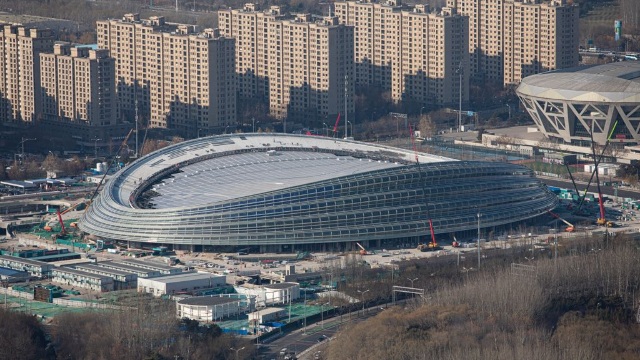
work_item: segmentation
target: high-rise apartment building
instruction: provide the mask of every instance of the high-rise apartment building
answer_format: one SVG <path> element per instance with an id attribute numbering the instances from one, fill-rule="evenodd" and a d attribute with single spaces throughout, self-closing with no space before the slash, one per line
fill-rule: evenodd
<path id="1" fill-rule="evenodd" d="M 97 22 L 98 47 L 109 49 L 112 57 L 116 58 L 116 70 L 117 94 L 121 115 L 132 120 L 137 110 L 140 117 L 149 117 L 149 126 L 175 129 L 186 135 L 195 136 L 200 129 L 213 130 L 236 124 L 235 40 L 221 36 L 217 30 L 209 29 L 199 33 L 194 25 L 168 23 L 161 17 L 152 17 L 147 20 L 141 20 L 138 14 L 126 14 L 122 19 Z"/>
<path id="2" fill-rule="evenodd" d="M 45 29 L 26 28 L 22 26 L 4 24 L 0 33 L 0 119 L 6 123 L 24 124 L 38 121 L 42 116 L 41 110 L 40 87 L 40 53 L 53 51 L 54 35 L 51 30 Z"/>
<path id="3" fill-rule="evenodd" d="M 247 4 L 242 10 L 219 10 L 218 15 L 219 28 L 225 36 L 234 37 L 237 42 L 236 51 L 238 80 L 240 92 L 243 96 L 263 96 L 269 99 L 271 115 L 277 118 L 292 118 L 322 121 L 338 114 L 354 114 L 354 78 L 353 59 L 354 37 L 352 27 L 339 24 L 337 17 L 327 17 L 317 19 L 308 14 L 299 14 L 295 16 L 285 16 L 278 6 L 273 6 L 265 11 L 259 11 L 255 4 Z"/>
<path id="4" fill-rule="evenodd" d="M 53 53 L 40 53 L 40 81 L 43 120 L 49 122 L 65 122 L 71 125 L 84 125 L 96 127 L 116 125 L 115 76 L 114 58 L 109 57 L 108 49 L 95 50 L 79 45 L 74 45 L 67 43 L 55 43 Z"/>
<path id="5" fill-rule="evenodd" d="M 499 81 L 506 85 L 519 83 L 524 77 L 549 70 L 578 66 L 578 47 L 579 43 L 578 22 L 579 11 L 577 5 L 570 4 L 563 0 L 447 0 L 447 6 L 457 9 L 459 13 L 469 17 L 469 46 L 471 75 L 479 80 Z"/>
<path id="6" fill-rule="evenodd" d="M 397 0 L 379 2 L 368 0 L 360 1 L 338 1 L 334 3 L 335 13 L 342 23 L 355 27 L 355 50 L 356 84 L 363 86 L 376 85 L 391 92 L 393 101 L 406 101 L 428 106 L 458 104 L 461 96 L 465 103 L 468 98 L 468 79 L 464 70 L 468 61 L 467 46 L 468 22 L 466 17 L 456 14 L 454 9 L 444 7 L 440 12 L 431 11 L 427 5 L 404 6 Z"/>

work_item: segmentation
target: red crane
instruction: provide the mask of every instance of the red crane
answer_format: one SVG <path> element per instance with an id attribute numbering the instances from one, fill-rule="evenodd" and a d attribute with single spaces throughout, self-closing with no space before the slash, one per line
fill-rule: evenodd
<path id="1" fill-rule="evenodd" d="M 430 229 L 431 241 L 428 245 L 418 244 L 418 250 L 423 251 L 430 251 L 439 249 L 436 240 L 432 220 L 429 210 L 429 205 L 423 178 L 416 146 L 414 132 L 410 123 L 409 125 L 409 129 L 416 162 L 418 168 L 419 176 L 419 180 L 422 187 L 426 208 L 426 214 L 428 221 Z"/>
<path id="2" fill-rule="evenodd" d="M 336 133 L 337 134 L 339 124 L 341 115 L 339 112 L 333 129 L 334 135 L 334 137 Z"/>
<path id="3" fill-rule="evenodd" d="M 66 231 L 64 223 L 60 212 L 58 208 L 57 213 L 57 215 L 59 222 L 61 226 L 61 230 L 60 235 L 65 235 L 66 233 Z"/>

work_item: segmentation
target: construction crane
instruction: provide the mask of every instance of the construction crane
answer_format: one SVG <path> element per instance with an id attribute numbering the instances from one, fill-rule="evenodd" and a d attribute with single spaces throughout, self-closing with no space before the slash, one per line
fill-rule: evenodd
<path id="1" fill-rule="evenodd" d="M 425 201 L 426 210 L 426 214 L 430 230 L 431 238 L 431 242 L 426 244 L 419 243 L 417 249 L 420 251 L 432 251 L 442 249 L 438 245 L 436 241 L 433 225 L 429 210 L 429 205 L 425 187 L 424 182 L 422 177 L 422 173 L 417 150 L 415 142 L 415 138 L 413 129 L 410 123 L 409 126 L 410 135 L 414 152 L 415 160 L 417 165 L 419 176 L 419 180 L 422 187 L 422 190 Z"/>
<path id="2" fill-rule="evenodd" d="M 366 250 L 360 243 L 356 242 L 356 244 L 360 249 L 359 253 L 361 254 L 359 255 L 371 255 L 372 253 Z"/>
<path id="3" fill-rule="evenodd" d="M 59 236 L 65 236 L 67 232 L 63 221 L 62 216 L 58 208 L 57 213 L 57 217 L 59 222 L 61 226 L 61 230 L 59 234 Z"/>
<path id="4" fill-rule="evenodd" d="M 592 142 L 592 149 L 594 160 L 594 169 L 588 182 L 583 195 L 580 197 L 580 201 L 575 211 L 577 213 L 579 213 L 583 203 L 585 199 L 589 188 L 593 180 L 594 175 L 597 175 L 597 167 L 603 159 L 605 152 L 610 143 L 611 138 L 617 126 L 618 121 L 616 120 L 607 138 L 607 140 L 601 152 L 599 157 L 596 157 L 595 150 L 592 133 L 590 134 Z M 601 211 L 601 218 L 603 217 L 604 209 L 602 206 Z M 599 198 L 601 201 L 601 192 L 599 191 Z M 599 182 L 598 184 L 598 190 L 599 188 Z"/>
<path id="5" fill-rule="evenodd" d="M 575 230 L 575 226 L 558 215 L 549 210 L 548 213 L 554 217 L 555 218 L 561 221 L 567 225 L 567 228 L 565 228 L 565 232 L 574 232 Z"/>
<path id="6" fill-rule="evenodd" d="M 113 164 L 115 157 L 109 163 L 102 177 L 96 187 L 90 198 L 85 202 L 81 203 L 86 204 L 85 211 L 86 212 L 97 194 L 107 175 L 109 170 Z M 134 131 L 133 127 L 126 136 L 120 146 L 116 154 L 120 154 L 122 150 L 126 145 L 129 138 Z M 75 206 L 77 207 L 79 205 L 79 204 Z"/>
<path id="7" fill-rule="evenodd" d="M 340 120 L 341 115 L 342 114 L 338 113 L 336 121 L 333 128 L 334 137 L 336 137 L 337 131 L 338 133 L 338 128 Z"/>
<path id="8" fill-rule="evenodd" d="M 600 217 L 596 219 L 596 224 L 600 226 L 613 227 L 614 223 L 606 220 L 605 207 L 604 208 L 603 198 L 600 185 L 598 170 L 598 161 L 595 148 L 595 144 L 593 140 L 593 128 L 590 134 L 591 138 L 591 144 L 592 152 L 594 159 L 594 172 L 595 174 L 597 187 Z M 610 143 L 608 138 L 604 148 Z M 610 137 L 613 132 L 613 129 L 609 136 Z M 616 123 L 613 128 L 615 128 Z"/>

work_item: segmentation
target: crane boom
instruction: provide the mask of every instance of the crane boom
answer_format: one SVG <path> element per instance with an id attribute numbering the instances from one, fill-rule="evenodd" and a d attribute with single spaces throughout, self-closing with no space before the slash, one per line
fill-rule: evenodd
<path id="1" fill-rule="evenodd" d="M 548 213 L 554 217 L 555 218 L 561 221 L 567 225 L 569 227 L 565 230 L 568 232 L 572 232 L 575 230 L 575 226 L 558 215 L 549 210 Z"/>
<path id="2" fill-rule="evenodd" d="M 599 208 L 600 212 L 600 218 L 597 219 L 597 223 L 601 225 L 607 224 L 606 223 L 605 211 L 604 207 L 600 185 L 599 176 L 597 166 L 598 168 L 597 154 L 596 156 L 595 144 L 593 140 L 593 128 L 590 134 L 591 138 L 591 144 L 592 152 L 594 159 L 594 170 L 595 174 L 598 193 Z"/>
<path id="3" fill-rule="evenodd" d="M 91 203 L 97 194 L 108 173 L 108 171 L 113 163 L 114 159 L 112 159 L 107 168 L 99 183 L 97 184 L 96 188 L 88 202 L 88 204 L 92 204 Z M 126 136 L 123 141 L 118 150 L 116 154 L 120 154 L 120 153 L 126 144 L 134 129 L 132 128 Z M 88 209 L 88 207 L 84 210 Z"/>
<path id="4" fill-rule="evenodd" d="M 334 134 L 337 133 L 340 120 L 341 115 L 339 112 L 335 123 L 333 129 Z"/>
<path id="5" fill-rule="evenodd" d="M 60 234 L 64 235 L 66 232 L 65 226 L 60 212 L 58 208 L 57 213 L 58 220 L 61 226 L 61 230 Z"/>

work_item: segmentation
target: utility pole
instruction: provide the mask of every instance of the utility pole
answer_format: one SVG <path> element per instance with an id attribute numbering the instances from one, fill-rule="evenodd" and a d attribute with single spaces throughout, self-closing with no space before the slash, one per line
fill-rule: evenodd
<path id="1" fill-rule="evenodd" d="M 349 76 L 345 75 L 345 84 L 344 101 L 345 121 L 345 140 L 348 136 L 348 77 Z"/>
<path id="2" fill-rule="evenodd" d="M 21 142 L 21 159 L 23 162 L 24 164 L 24 143 L 28 141 L 34 141 L 38 139 L 34 138 L 26 138 L 22 137 Z"/>
<path id="3" fill-rule="evenodd" d="M 477 236 L 478 236 L 477 240 L 478 254 L 478 271 L 480 268 L 481 260 L 480 241 L 480 219 L 481 215 L 479 211 L 478 211 L 477 215 L 478 223 L 478 227 L 477 232 L 478 232 Z"/>
<path id="4" fill-rule="evenodd" d="M 459 102 L 458 123 L 458 132 L 462 131 L 461 130 L 461 126 L 462 102 L 462 77 L 463 75 L 462 60 L 459 64 L 459 69 L 458 67 L 459 75 Z"/>

